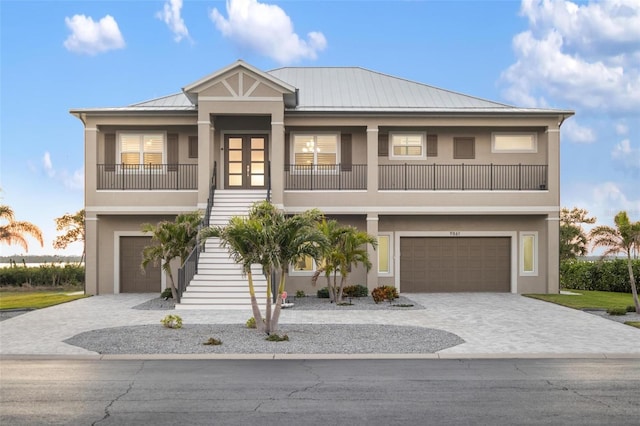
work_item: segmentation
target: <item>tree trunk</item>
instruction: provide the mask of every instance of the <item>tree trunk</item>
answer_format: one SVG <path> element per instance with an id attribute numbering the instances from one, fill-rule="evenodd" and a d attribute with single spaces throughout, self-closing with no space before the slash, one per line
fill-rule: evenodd
<path id="1" fill-rule="evenodd" d="M 343 295 L 344 287 L 347 281 L 347 276 L 345 275 L 343 276 L 341 276 L 341 280 L 339 289 L 338 294 L 338 298 L 339 302 L 343 302 Z"/>
<path id="2" fill-rule="evenodd" d="M 259 308 L 257 299 L 255 294 L 255 290 L 252 275 L 250 268 L 247 272 L 252 310 L 257 330 L 260 332 L 265 332 L 265 325 Z"/>
<path id="3" fill-rule="evenodd" d="M 632 292 L 636 313 L 640 314 L 640 305 L 636 286 L 635 279 L 633 272 L 631 255 L 629 250 L 627 253 L 627 263 L 630 281 L 630 284 Z"/>
<path id="4" fill-rule="evenodd" d="M 265 315 L 265 330 L 264 330 L 267 334 L 271 334 L 271 307 L 272 303 L 271 296 L 271 272 L 266 270 L 267 286 L 266 300 Z"/>
<path id="5" fill-rule="evenodd" d="M 178 302 L 178 300 L 177 289 L 176 289 L 172 273 L 170 268 L 168 268 L 167 273 L 169 277 L 169 282 L 171 290 L 173 300 L 177 302 Z"/>
<path id="6" fill-rule="evenodd" d="M 280 313 L 282 308 L 281 303 L 282 305 L 282 297 L 285 287 L 285 272 L 281 270 L 281 275 L 278 290 L 278 295 L 276 300 L 276 304 L 271 323 L 272 331 L 276 333 L 278 326 Z"/>

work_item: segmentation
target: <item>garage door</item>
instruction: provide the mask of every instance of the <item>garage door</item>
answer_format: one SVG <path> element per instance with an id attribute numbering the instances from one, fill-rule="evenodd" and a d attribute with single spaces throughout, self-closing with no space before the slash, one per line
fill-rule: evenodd
<path id="1" fill-rule="evenodd" d="M 142 260 L 142 250 L 151 243 L 151 237 L 120 237 L 120 292 L 125 293 L 138 293 L 161 292 L 161 271 L 160 266 L 148 265 L 144 274 L 140 267 Z"/>
<path id="2" fill-rule="evenodd" d="M 510 292 L 510 285 L 511 242 L 509 237 L 400 237 L 400 291 L 405 292 Z"/>

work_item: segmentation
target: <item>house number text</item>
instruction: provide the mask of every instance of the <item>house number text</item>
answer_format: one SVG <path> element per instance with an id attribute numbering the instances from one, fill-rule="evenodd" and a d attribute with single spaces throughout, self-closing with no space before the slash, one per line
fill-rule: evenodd
<path id="1" fill-rule="evenodd" d="M 450 236 L 460 236 L 461 234 L 461 232 L 459 231 L 450 231 Z"/>

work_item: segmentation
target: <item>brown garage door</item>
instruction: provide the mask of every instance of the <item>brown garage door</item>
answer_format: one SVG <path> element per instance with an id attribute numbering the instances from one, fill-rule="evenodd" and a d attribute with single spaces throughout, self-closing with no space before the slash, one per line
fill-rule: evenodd
<path id="1" fill-rule="evenodd" d="M 161 273 L 160 266 L 148 265 L 144 273 L 140 267 L 142 259 L 142 251 L 147 245 L 151 244 L 151 237 L 120 237 L 120 292 L 125 293 L 138 293 L 161 292 Z"/>
<path id="2" fill-rule="evenodd" d="M 405 292 L 510 292 L 510 248 L 511 242 L 509 237 L 400 237 L 400 291 Z"/>

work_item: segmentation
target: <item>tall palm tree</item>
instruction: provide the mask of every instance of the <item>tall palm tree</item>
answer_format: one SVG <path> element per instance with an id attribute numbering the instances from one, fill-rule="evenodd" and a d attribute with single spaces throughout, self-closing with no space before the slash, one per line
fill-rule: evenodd
<path id="1" fill-rule="evenodd" d="M 152 234 L 152 244 L 144 248 L 142 253 L 143 257 L 141 265 L 143 269 L 150 263 L 156 264 L 161 263 L 162 270 L 168 275 L 173 299 L 179 301 L 171 266 L 171 260 L 178 258 L 182 264 L 195 245 L 198 233 L 198 229 L 201 222 L 201 216 L 199 212 L 195 212 L 187 213 L 178 215 L 173 222 L 167 221 L 162 221 L 155 225 L 148 223 L 142 225 L 143 232 Z"/>
<path id="2" fill-rule="evenodd" d="M 212 227 L 203 229 L 199 236 L 203 240 L 211 236 L 220 237 L 221 245 L 228 249 L 234 261 L 242 265 L 243 272 L 247 275 L 252 308 L 257 328 L 261 331 L 271 334 L 277 330 L 281 308 L 282 296 L 285 289 L 285 277 L 290 264 L 308 255 L 318 258 L 324 239 L 317 230 L 316 223 L 322 215 L 318 210 L 312 210 L 301 214 L 288 217 L 269 202 L 264 201 L 253 204 L 247 217 L 233 217 L 225 227 Z M 267 281 L 264 322 L 256 299 L 251 270 L 251 264 L 260 264 Z M 280 271 L 280 279 L 276 292 L 276 306 L 272 310 L 272 276 L 274 271 Z"/>
<path id="3" fill-rule="evenodd" d="M 312 209 L 299 214 L 287 217 L 280 212 L 276 213 L 275 242 L 277 249 L 277 262 L 280 278 L 277 292 L 276 305 L 271 324 L 272 329 L 277 330 L 282 301 L 282 296 L 285 290 L 286 278 L 289 272 L 289 267 L 308 257 L 312 258 L 316 262 L 320 260 L 329 242 L 318 226 L 324 215 L 317 209 Z"/>
<path id="4" fill-rule="evenodd" d="M 594 246 L 606 248 L 603 256 L 615 254 L 622 252 L 626 254 L 629 279 L 636 311 L 640 315 L 640 306 L 635 279 L 632 266 L 632 251 L 640 238 L 640 221 L 633 223 L 630 221 L 626 211 L 621 211 L 614 217 L 615 228 L 607 226 L 596 226 L 590 233 Z"/>
<path id="5" fill-rule="evenodd" d="M 4 205 L 0 205 L 0 218 L 8 222 L 4 225 L 0 225 L 0 242 L 9 245 L 17 244 L 24 248 L 25 251 L 28 251 L 28 244 L 25 235 L 28 235 L 34 238 L 43 246 L 43 239 L 41 230 L 35 225 L 26 221 L 16 221 L 13 210 L 8 206 Z"/>
<path id="6" fill-rule="evenodd" d="M 325 221 L 319 227 L 329 241 L 328 248 L 323 254 L 323 263 L 313 276 L 315 281 L 320 273 L 324 272 L 327 279 L 329 290 L 331 300 L 337 303 L 341 302 L 343 298 L 343 291 L 348 281 L 348 277 L 353 267 L 362 264 L 368 272 L 372 267 L 367 248 L 368 245 L 372 245 L 375 250 L 377 247 L 377 238 L 352 226 L 341 226 L 335 220 Z M 337 282 L 337 276 L 339 272 L 341 278 L 339 285 Z M 333 275 L 333 282 L 332 282 L 329 275 Z"/>
<path id="7" fill-rule="evenodd" d="M 201 229 L 199 236 L 202 245 L 210 237 L 216 237 L 220 239 L 220 245 L 228 250 L 232 259 L 237 263 L 241 264 L 243 273 L 247 275 L 252 310 L 257 329 L 264 332 L 265 327 L 259 307 L 255 292 L 252 271 L 252 264 L 260 263 L 260 259 L 263 246 L 263 226 L 259 221 L 237 216 L 231 218 L 228 224 L 224 227 L 216 226 Z"/>

